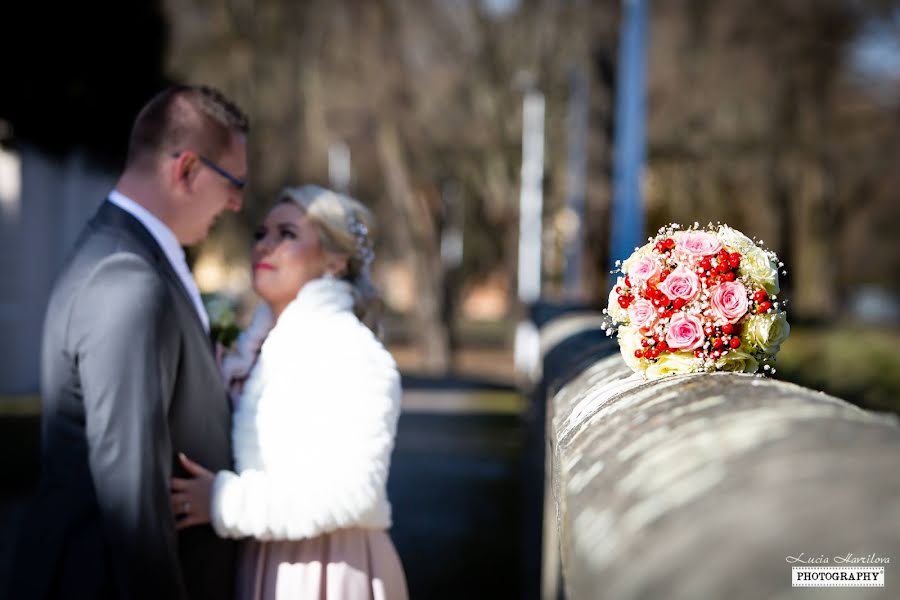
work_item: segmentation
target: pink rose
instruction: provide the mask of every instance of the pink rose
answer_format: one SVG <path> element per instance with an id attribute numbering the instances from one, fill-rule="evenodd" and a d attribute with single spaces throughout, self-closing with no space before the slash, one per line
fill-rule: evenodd
<path id="1" fill-rule="evenodd" d="M 665 340 L 669 348 L 677 350 L 693 350 L 702 346 L 704 341 L 704 336 L 702 322 L 698 317 L 682 312 L 677 312 L 670 320 Z"/>
<path id="2" fill-rule="evenodd" d="M 627 310 L 632 325 L 642 330 L 647 330 L 653 327 L 656 323 L 658 319 L 658 314 L 656 309 L 651 302 L 641 298 L 631 303 Z"/>
<path id="3" fill-rule="evenodd" d="M 715 254 L 722 248 L 722 244 L 716 236 L 704 231 L 687 231 L 676 237 L 676 241 L 678 248 L 686 253 L 700 257 Z"/>
<path id="4" fill-rule="evenodd" d="M 726 321 L 733 324 L 742 318 L 746 313 L 748 309 L 748 302 L 747 291 L 742 283 L 736 281 L 721 283 L 713 288 L 710 303 L 713 314 L 718 321 Z"/>
<path id="5" fill-rule="evenodd" d="M 694 272 L 682 265 L 677 267 L 658 287 L 665 295 L 671 299 L 681 298 L 687 302 L 689 302 L 695 298 L 699 292 L 700 288 L 700 282 L 698 277 Z"/>
<path id="6" fill-rule="evenodd" d="M 637 260 L 629 269 L 628 274 L 633 285 L 637 286 L 646 281 L 659 274 L 660 268 L 656 259 L 651 256 L 644 256 Z"/>

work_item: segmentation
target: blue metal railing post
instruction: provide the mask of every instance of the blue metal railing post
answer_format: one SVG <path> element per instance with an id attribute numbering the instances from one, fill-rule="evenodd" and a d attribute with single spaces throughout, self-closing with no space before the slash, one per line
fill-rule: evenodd
<path id="1" fill-rule="evenodd" d="M 645 130 L 645 101 L 647 16 L 647 0 L 623 0 L 623 17 L 621 29 L 615 121 L 613 198 L 611 216 L 611 270 L 616 260 L 626 259 L 643 240 L 645 223 L 641 189 L 641 183 L 646 151 Z"/>

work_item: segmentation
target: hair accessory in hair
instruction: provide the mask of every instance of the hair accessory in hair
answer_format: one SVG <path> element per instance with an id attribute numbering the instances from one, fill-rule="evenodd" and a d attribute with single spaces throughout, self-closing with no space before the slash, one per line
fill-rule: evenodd
<path id="1" fill-rule="evenodd" d="M 354 236 L 356 240 L 356 253 L 362 265 L 361 271 L 367 271 L 374 259 L 374 253 L 368 243 L 369 230 L 365 223 L 358 219 L 355 213 L 351 211 L 348 220 L 348 229 Z"/>

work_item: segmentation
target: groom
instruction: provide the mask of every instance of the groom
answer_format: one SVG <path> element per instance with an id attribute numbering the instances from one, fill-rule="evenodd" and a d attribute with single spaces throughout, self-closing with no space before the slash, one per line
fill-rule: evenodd
<path id="1" fill-rule="evenodd" d="M 13 576 L 12 598 L 127 598 L 180 599 L 231 598 L 235 546 L 216 537 L 210 526 L 193 526 L 176 533 L 175 520 L 191 507 L 170 506 L 169 480 L 174 475 L 183 475 L 176 456 L 182 452 L 214 470 L 231 468 L 230 409 L 211 348 L 208 318 L 180 247 L 200 242 L 223 210 L 240 210 L 246 171 L 245 137 L 248 121 L 238 108 L 217 91 L 204 87 L 178 85 L 155 96 L 138 114 L 132 130 L 125 169 L 118 183 L 86 227 L 52 293 L 45 321 L 42 362 L 42 475 L 36 497 L 25 518 Z"/>

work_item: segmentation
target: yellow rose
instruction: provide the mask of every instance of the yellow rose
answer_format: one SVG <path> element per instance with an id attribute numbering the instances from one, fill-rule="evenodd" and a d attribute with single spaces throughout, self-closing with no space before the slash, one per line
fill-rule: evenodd
<path id="1" fill-rule="evenodd" d="M 790 327 L 787 321 L 785 312 L 780 311 L 759 315 L 752 315 L 746 321 L 742 338 L 751 346 L 759 349 L 770 355 L 776 354 L 780 349 L 781 344 L 785 341 L 790 332 Z"/>
<path id="2" fill-rule="evenodd" d="M 715 364 L 717 369 L 721 371 L 734 372 L 755 373 L 759 366 L 757 360 L 751 355 L 740 350 L 733 349 L 728 351 L 725 355 L 716 360 Z"/>
<path id="3" fill-rule="evenodd" d="M 624 286 L 624 279 L 620 277 L 611 291 L 608 298 L 607 311 L 610 317 L 618 323 L 622 323 L 628 321 L 628 312 L 618 304 L 618 298 L 619 294 L 615 291 L 615 287 L 619 286 L 620 287 Z"/>
<path id="4" fill-rule="evenodd" d="M 772 261 L 767 253 L 758 247 L 755 246 L 744 253 L 742 250 L 742 256 L 740 270 L 741 274 L 746 275 L 755 286 L 763 288 L 770 295 L 775 295 L 779 293 L 780 289 L 777 265 Z"/>
<path id="5" fill-rule="evenodd" d="M 648 379 L 657 379 L 671 375 L 677 375 L 691 373 L 696 371 L 699 363 L 692 353 L 688 352 L 683 352 L 671 353 L 667 352 L 661 354 L 656 361 L 650 364 L 646 370 L 646 375 Z"/>
<path id="6" fill-rule="evenodd" d="M 636 350 L 642 349 L 641 341 L 643 337 L 636 328 L 627 326 L 619 327 L 618 334 L 620 348 L 624 361 L 633 371 L 643 372 L 646 368 L 646 361 L 636 358 L 634 354 Z"/>

